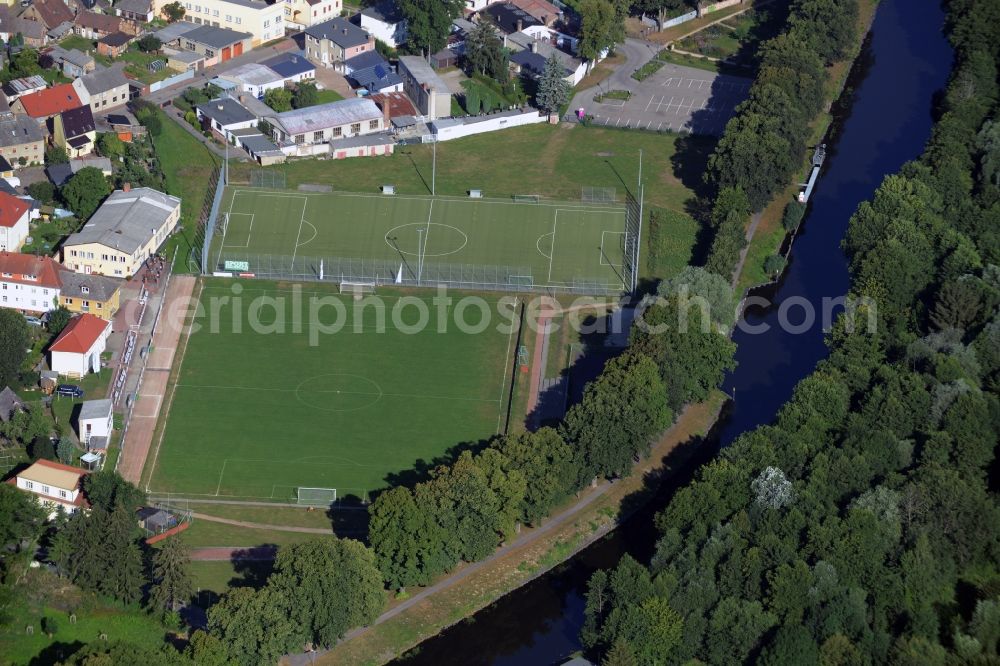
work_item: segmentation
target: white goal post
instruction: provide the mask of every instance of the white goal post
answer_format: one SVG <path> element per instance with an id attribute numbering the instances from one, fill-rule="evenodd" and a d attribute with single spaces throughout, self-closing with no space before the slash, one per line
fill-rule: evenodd
<path id="1" fill-rule="evenodd" d="M 296 503 L 301 505 L 312 506 L 329 506 L 336 502 L 337 498 L 337 490 L 333 488 L 301 487 L 296 488 Z"/>
<path id="2" fill-rule="evenodd" d="M 376 282 L 346 281 L 339 282 L 339 291 L 343 294 L 351 294 L 358 296 L 368 294 L 374 294 L 376 291 Z"/>

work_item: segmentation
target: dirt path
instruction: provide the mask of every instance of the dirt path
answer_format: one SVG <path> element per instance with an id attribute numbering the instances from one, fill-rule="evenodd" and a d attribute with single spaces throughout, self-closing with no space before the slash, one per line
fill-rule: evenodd
<path id="1" fill-rule="evenodd" d="M 753 238 L 762 218 L 762 212 L 758 212 L 753 214 L 751 222 L 745 234 L 746 243 L 740 253 L 738 262 L 735 268 L 731 282 L 732 289 L 735 289 L 742 274 L 744 264 Z"/>
<path id="2" fill-rule="evenodd" d="M 128 481 L 138 485 L 152 444 L 155 427 L 163 406 L 163 398 L 166 394 L 167 381 L 181 334 L 181 327 L 174 325 L 176 317 L 171 314 L 179 308 L 185 307 L 193 292 L 196 282 L 193 276 L 172 276 L 152 339 L 151 347 L 138 389 L 117 467 L 118 472 Z"/>

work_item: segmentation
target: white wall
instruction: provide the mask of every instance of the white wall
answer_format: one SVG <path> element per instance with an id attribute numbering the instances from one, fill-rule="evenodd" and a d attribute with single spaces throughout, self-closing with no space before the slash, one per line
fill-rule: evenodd
<path id="1" fill-rule="evenodd" d="M 438 141 L 446 141 L 482 133 L 496 131 L 521 126 L 547 122 L 548 118 L 535 110 L 531 110 L 517 115 L 498 115 L 484 120 L 476 118 L 477 122 L 471 122 L 464 124 L 459 124 L 438 128 L 436 122 L 431 124 Z"/>
<path id="2" fill-rule="evenodd" d="M 0 307 L 4 307 L 37 312 L 46 312 L 56 308 L 54 303 L 60 292 L 59 289 L 34 285 L 29 285 L 11 282 L 0 277 Z"/>
<path id="3" fill-rule="evenodd" d="M 394 49 L 406 41 L 406 36 L 405 23 L 391 24 L 377 20 L 362 13 L 360 16 L 360 27 L 379 40 L 380 40 Z"/>
<path id="4" fill-rule="evenodd" d="M 90 438 L 95 437 L 109 437 L 111 433 L 111 427 L 112 421 L 110 415 L 106 417 L 91 419 L 80 419 L 78 436 L 81 442 L 88 443 Z M 90 426 L 90 430 L 88 432 L 88 426 Z"/>
<path id="5" fill-rule="evenodd" d="M 27 210 L 13 227 L 0 226 L 0 251 L 17 252 L 19 251 L 29 233 L 29 215 Z"/>
<path id="6" fill-rule="evenodd" d="M 50 351 L 50 368 L 62 375 L 73 377 L 82 377 L 91 372 L 98 372 L 100 368 L 100 354 L 106 350 L 106 340 L 111 328 L 109 325 L 90 350 L 85 354 L 55 351 Z"/>

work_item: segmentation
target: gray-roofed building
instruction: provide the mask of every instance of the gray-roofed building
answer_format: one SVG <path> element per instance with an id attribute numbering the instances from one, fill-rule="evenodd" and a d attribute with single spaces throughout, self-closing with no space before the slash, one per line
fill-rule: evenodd
<path id="1" fill-rule="evenodd" d="M 524 48 L 511 54 L 510 61 L 515 67 L 518 72 L 524 71 L 537 78 L 543 74 L 546 62 L 553 54 L 562 66 L 565 74 L 565 80 L 572 86 L 576 85 L 587 73 L 587 63 L 583 60 L 572 55 L 554 45 L 548 41 L 534 39 L 523 33 L 516 33 L 509 37 L 511 43 L 521 46 L 520 37 L 527 37 L 527 43 Z"/>
<path id="2" fill-rule="evenodd" d="M 117 0 L 114 6 L 116 15 L 125 19 L 143 23 L 147 23 L 153 20 L 154 16 L 153 8 L 151 0 Z"/>
<path id="3" fill-rule="evenodd" d="M 324 67 L 332 67 L 340 69 L 343 62 L 360 54 L 375 49 L 374 37 L 345 18 L 336 18 L 305 29 L 305 39 L 306 55 L 312 62 L 320 64 Z"/>
<path id="4" fill-rule="evenodd" d="M 207 25 L 201 25 L 192 30 L 185 33 L 180 38 L 180 46 L 184 49 L 202 54 L 209 58 L 218 58 L 222 61 L 228 60 L 236 55 L 250 51 L 253 34 Z"/>
<path id="5" fill-rule="evenodd" d="M 242 148 L 256 161 L 263 166 L 285 162 L 285 155 L 273 142 L 258 131 L 247 130 L 239 130 L 234 133 L 237 145 Z M 244 132 L 247 134 L 235 135 L 239 132 Z"/>
<path id="6" fill-rule="evenodd" d="M 231 131 L 252 127 L 257 124 L 258 118 L 235 99 L 229 98 L 220 98 L 196 107 L 196 113 L 203 129 L 212 131 L 225 141 L 232 141 Z"/>
<path id="7" fill-rule="evenodd" d="M 25 115 L 12 113 L 5 102 L 0 105 L 0 155 L 13 165 L 18 165 L 23 158 L 26 164 L 39 164 L 43 163 L 45 134 L 37 121 Z"/>
<path id="8" fill-rule="evenodd" d="M 403 80 L 387 62 L 362 69 L 355 70 L 347 77 L 355 88 L 363 88 L 372 93 L 398 92 L 403 90 Z"/>
<path id="9" fill-rule="evenodd" d="M 361 28 L 365 30 L 392 48 L 396 48 L 406 41 L 406 22 L 398 3 L 394 0 L 384 0 L 376 4 L 362 8 L 356 18 Z"/>
<path id="10" fill-rule="evenodd" d="M 90 106 L 81 106 L 61 112 L 51 119 L 53 143 L 65 149 L 71 158 L 81 157 L 93 151 L 96 138 L 96 126 Z"/>
<path id="11" fill-rule="evenodd" d="M 276 72 L 263 64 L 253 63 L 247 63 L 221 73 L 217 78 L 234 82 L 238 85 L 240 92 L 248 93 L 256 97 L 261 97 L 269 90 L 284 87 L 284 78 Z"/>
<path id="12" fill-rule="evenodd" d="M 59 67 L 66 76 L 73 78 L 82 76 L 94 70 L 96 65 L 93 57 L 76 49 L 65 49 L 57 45 L 48 50 L 46 54 L 52 58 L 54 64 Z"/>
<path id="13" fill-rule="evenodd" d="M 45 168 L 46 173 L 50 181 L 57 187 L 62 187 L 74 174 L 71 166 L 66 162 L 61 164 L 51 164 Z"/>
<path id="14" fill-rule="evenodd" d="M 80 230 L 68 238 L 63 247 L 63 263 L 73 271 L 119 277 L 128 277 L 134 274 L 146 259 L 152 256 L 177 226 L 180 218 L 180 199 L 149 188 L 126 189 L 114 191 Z"/>
<path id="15" fill-rule="evenodd" d="M 88 104 L 94 113 L 125 105 L 129 99 L 129 80 L 124 74 L 124 63 L 116 63 L 109 67 L 100 68 L 84 76 L 74 80 L 73 85 L 81 101 Z"/>
<path id="16" fill-rule="evenodd" d="M 48 84 L 44 78 L 40 75 L 32 75 L 27 77 L 12 79 L 2 87 L 8 104 L 12 103 L 21 96 L 38 92 L 47 88 Z"/>
<path id="17" fill-rule="evenodd" d="M 170 24 L 152 34 L 164 45 L 173 43 L 179 39 L 184 35 L 199 27 L 193 23 L 185 21 L 179 21 Z"/>
<path id="18" fill-rule="evenodd" d="M 343 66 L 343 71 L 347 76 L 355 70 L 360 70 L 382 64 L 387 64 L 385 59 L 376 51 L 368 51 L 344 61 Z"/>
<path id="19" fill-rule="evenodd" d="M 51 40 L 60 40 L 73 32 L 75 27 L 73 21 L 65 21 L 48 30 L 45 34 Z M 25 23 L 35 23 L 31 21 L 25 21 Z M 41 24 L 37 24 L 41 27 L 44 28 Z"/>
<path id="20" fill-rule="evenodd" d="M 167 65 L 171 68 L 182 72 L 191 69 L 196 70 L 202 68 L 206 59 L 206 55 L 190 51 L 178 51 L 174 53 L 167 54 Z"/>
<path id="21" fill-rule="evenodd" d="M 89 445 L 92 438 L 99 437 L 110 437 L 113 426 L 113 404 L 111 399 L 85 400 L 81 406 L 77 419 L 78 431 L 78 437 L 83 444 Z"/>
<path id="22" fill-rule="evenodd" d="M 299 51 L 288 53 L 283 53 L 261 61 L 259 63 L 271 69 L 288 81 L 298 82 L 303 80 L 315 78 L 315 65 L 308 60 L 304 52 Z"/>
<path id="23" fill-rule="evenodd" d="M 426 61 L 421 56 L 400 56 L 399 61 L 399 75 L 403 78 L 404 90 L 427 120 L 433 120 L 449 116 L 451 112 L 451 93 L 447 85 Z"/>
<path id="24" fill-rule="evenodd" d="M 63 271 L 60 277 L 62 285 L 59 296 L 60 305 L 74 312 L 88 312 L 109 321 L 118 310 L 120 303 L 120 289 L 125 280 L 94 274 L 86 274 L 69 271 Z"/>
<path id="25" fill-rule="evenodd" d="M 24 409 L 24 403 L 10 387 L 5 387 L 0 393 L 0 421 L 5 423 L 10 421 L 16 411 Z"/>
<path id="26" fill-rule="evenodd" d="M 273 129 L 273 138 L 277 143 L 312 144 L 322 143 L 335 139 L 374 133 L 385 129 L 383 113 L 372 101 L 362 98 L 354 98 L 290 111 L 274 115 L 267 118 Z"/>
<path id="27" fill-rule="evenodd" d="M 92 156 L 70 160 L 69 165 L 73 174 L 84 168 L 97 168 L 106 176 L 112 176 L 112 164 L 110 158 L 104 157 L 96 157 Z"/>

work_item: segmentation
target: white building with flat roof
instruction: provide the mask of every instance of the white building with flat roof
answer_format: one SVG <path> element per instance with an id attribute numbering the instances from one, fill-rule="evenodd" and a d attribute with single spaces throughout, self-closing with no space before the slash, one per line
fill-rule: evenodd
<path id="1" fill-rule="evenodd" d="M 294 110 L 277 114 L 266 119 L 272 126 L 274 140 L 279 143 L 310 144 L 322 143 L 337 139 L 364 135 L 382 131 L 385 127 L 384 114 L 373 101 L 362 98 L 353 98 Z"/>

